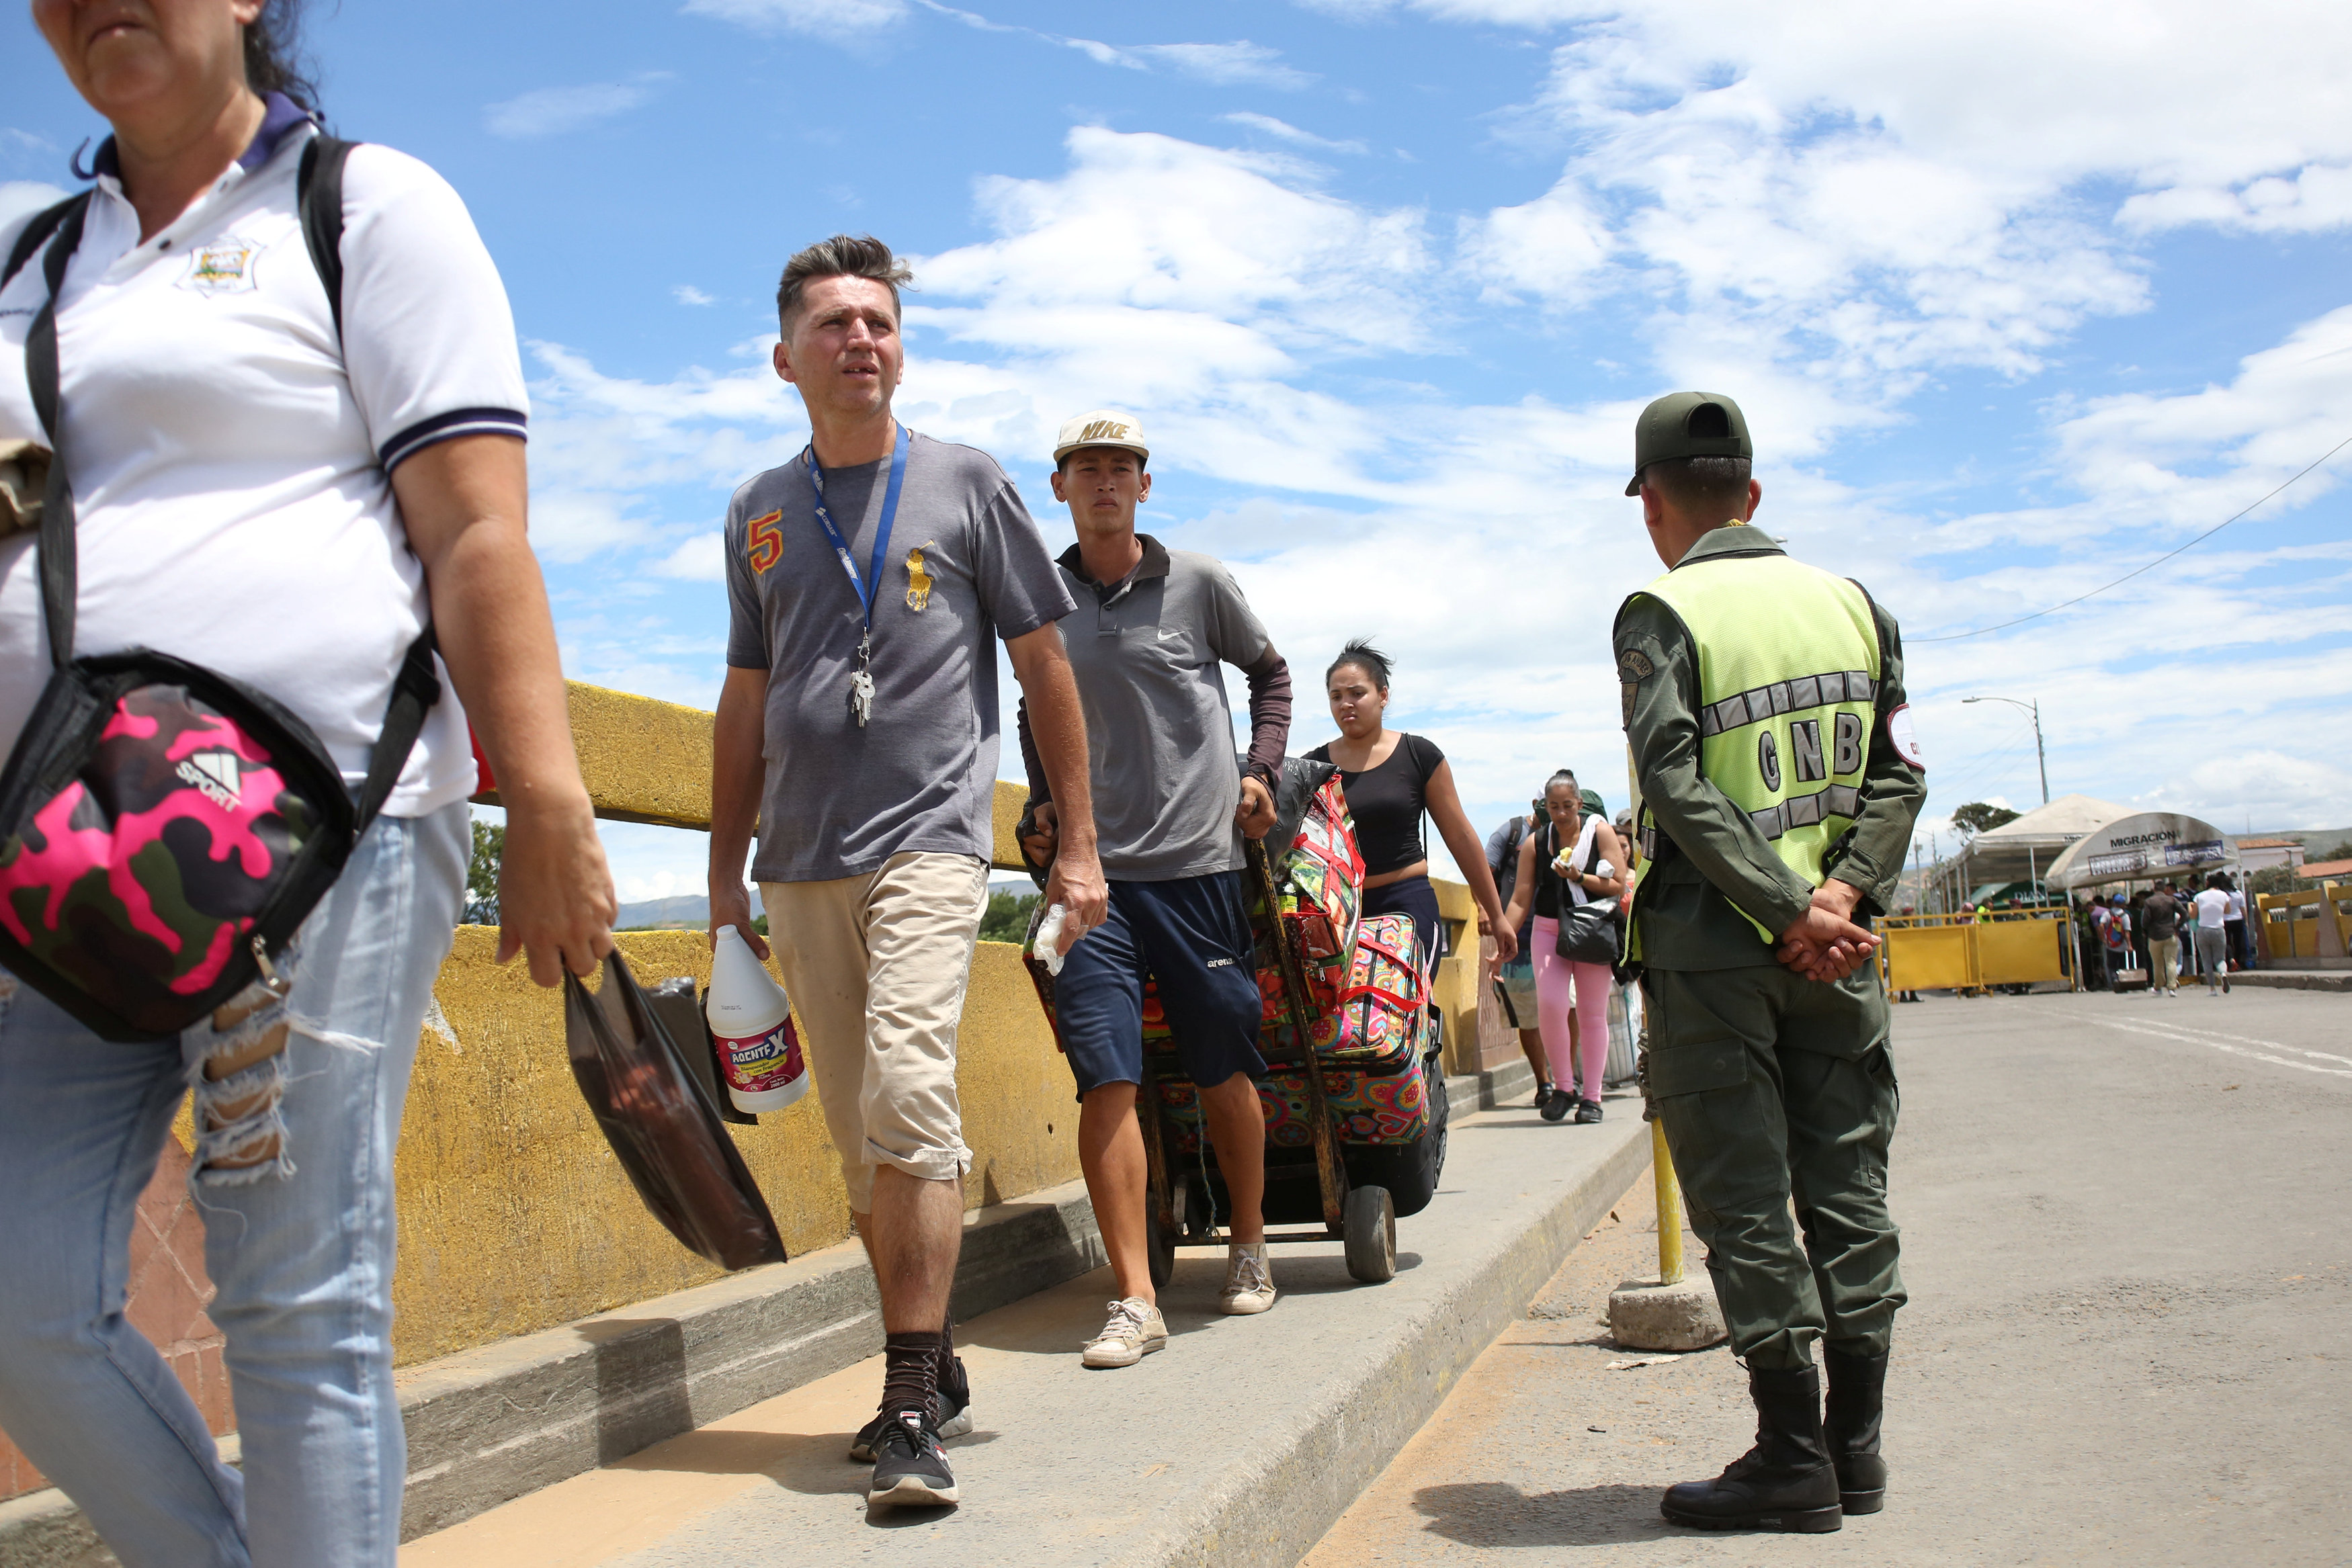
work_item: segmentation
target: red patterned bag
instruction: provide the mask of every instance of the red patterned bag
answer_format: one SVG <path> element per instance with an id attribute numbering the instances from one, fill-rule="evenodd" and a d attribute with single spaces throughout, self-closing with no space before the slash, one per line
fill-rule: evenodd
<path id="1" fill-rule="evenodd" d="M 1278 915 L 1297 938 L 1311 998 L 1319 1014 L 1331 1012 L 1348 981 L 1357 934 L 1365 871 L 1336 768 L 1307 801 L 1297 832 L 1276 872 Z"/>

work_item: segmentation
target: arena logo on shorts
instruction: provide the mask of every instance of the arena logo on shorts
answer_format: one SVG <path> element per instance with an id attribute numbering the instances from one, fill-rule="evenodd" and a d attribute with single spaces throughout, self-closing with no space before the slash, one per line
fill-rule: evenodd
<path id="1" fill-rule="evenodd" d="M 190 255 L 187 271 L 179 283 L 181 287 L 210 296 L 249 291 L 257 287 L 254 265 L 259 247 L 251 242 L 230 236 L 215 244 L 198 248 Z"/>

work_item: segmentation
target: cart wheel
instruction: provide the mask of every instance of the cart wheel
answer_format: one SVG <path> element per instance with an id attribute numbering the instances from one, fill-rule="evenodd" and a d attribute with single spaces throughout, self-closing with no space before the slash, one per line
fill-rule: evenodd
<path id="1" fill-rule="evenodd" d="M 1348 1192 L 1343 1209 L 1343 1242 L 1347 1270 L 1355 1280 L 1366 1283 L 1380 1283 L 1392 1279 L 1395 1272 L 1395 1220 L 1393 1201 L 1387 1188 L 1380 1186 L 1358 1186 Z"/>
<path id="2" fill-rule="evenodd" d="M 1147 1207 L 1148 1273 L 1155 1288 L 1165 1288 L 1172 1279 L 1176 1249 L 1173 1236 L 1162 1228 L 1157 1214 Z"/>

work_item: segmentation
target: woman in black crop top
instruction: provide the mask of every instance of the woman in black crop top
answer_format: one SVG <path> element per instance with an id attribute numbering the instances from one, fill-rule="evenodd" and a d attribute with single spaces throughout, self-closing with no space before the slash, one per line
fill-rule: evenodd
<path id="1" fill-rule="evenodd" d="M 1326 673 L 1327 694 L 1339 737 L 1306 755 L 1337 766 L 1367 871 L 1361 915 L 1402 913 L 1412 916 L 1422 942 L 1425 967 L 1439 957 L 1440 918 L 1421 831 L 1421 819 L 1426 811 L 1465 876 L 1479 911 L 1479 932 L 1494 935 L 1501 962 L 1517 953 L 1516 934 L 1503 920 L 1503 912 L 1482 842 L 1463 811 L 1449 766 L 1438 747 L 1426 738 L 1385 728 L 1391 667 L 1386 656 L 1361 640 L 1349 643 Z"/>

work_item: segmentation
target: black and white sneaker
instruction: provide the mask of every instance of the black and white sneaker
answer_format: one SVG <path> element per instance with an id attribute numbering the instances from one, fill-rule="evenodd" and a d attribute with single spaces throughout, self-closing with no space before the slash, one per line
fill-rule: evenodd
<path id="1" fill-rule="evenodd" d="M 932 1506 L 958 1503 L 961 1495 L 937 1434 L 920 1410 L 899 1411 L 885 1422 L 876 1445 L 875 1467 L 867 1492 L 867 1503 L 903 1506 Z"/>
<path id="2" fill-rule="evenodd" d="M 941 1416 L 935 1434 L 942 1440 L 966 1435 L 973 1429 L 969 1381 L 961 1357 L 951 1357 L 948 1375 L 938 1381 L 937 1393 Z M 856 1463 L 874 1463 L 878 1439 L 889 1417 L 879 1413 L 854 1437 L 847 1456 Z"/>

